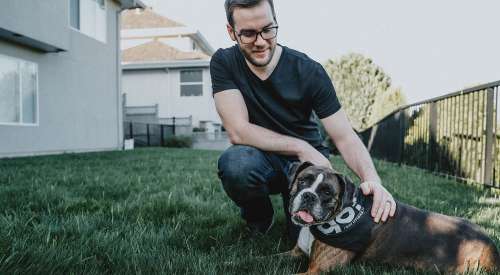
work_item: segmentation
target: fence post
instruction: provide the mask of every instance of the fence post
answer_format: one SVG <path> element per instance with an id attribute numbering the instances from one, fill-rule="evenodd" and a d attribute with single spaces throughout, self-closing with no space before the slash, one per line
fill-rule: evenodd
<path id="1" fill-rule="evenodd" d="M 437 139 L 436 141 L 437 125 L 437 117 L 438 119 L 437 110 L 437 103 L 435 102 L 431 102 L 429 108 L 430 106 L 429 128 L 430 139 L 429 144 L 429 148 L 428 165 L 428 169 L 434 170 L 436 168 L 434 165 L 433 161 L 437 151 L 436 149 Z"/>
<path id="2" fill-rule="evenodd" d="M 399 164 L 400 166 L 403 162 L 404 154 L 405 131 L 405 122 L 404 109 L 400 109 L 398 113 L 399 124 L 400 134 L 400 149 Z"/>
<path id="3" fill-rule="evenodd" d="M 164 125 L 162 125 L 164 124 L 160 125 L 160 140 L 161 138 L 160 143 L 163 148 L 164 146 Z"/>
<path id="4" fill-rule="evenodd" d="M 375 137 L 377 133 L 378 128 L 380 121 L 376 124 L 371 127 L 370 134 L 369 138 L 367 142 L 367 148 L 368 152 L 372 152 L 371 151 Z"/>
<path id="5" fill-rule="evenodd" d="M 486 114 L 486 122 L 485 143 L 484 160 L 485 162 L 483 174 L 483 184 L 491 186 L 494 183 L 492 182 L 493 176 L 493 149 L 495 136 L 493 124 L 494 118 L 494 93 L 493 88 L 487 89 Z"/>
<path id="6" fill-rule="evenodd" d="M 146 124 L 147 136 L 147 145 L 150 146 L 150 131 L 149 124 Z"/>
<path id="7" fill-rule="evenodd" d="M 174 115 L 173 120 L 173 135 L 175 138 L 176 134 L 176 119 Z"/>

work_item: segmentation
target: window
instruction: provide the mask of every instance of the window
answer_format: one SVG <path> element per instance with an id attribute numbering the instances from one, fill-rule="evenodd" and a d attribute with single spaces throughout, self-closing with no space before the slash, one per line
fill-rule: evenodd
<path id="1" fill-rule="evenodd" d="M 182 70 L 180 73 L 180 84 L 181 96 L 202 96 L 203 92 L 203 79 L 202 70 Z"/>
<path id="2" fill-rule="evenodd" d="M 71 27 L 80 31 L 83 33 L 103 42 L 106 42 L 106 5 L 105 0 L 70 0 L 70 19 L 69 17 Z"/>
<path id="3" fill-rule="evenodd" d="M 38 71 L 37 64 L 30 62 L 2 55 L 0 55 L 0 124 L 4 124 L 33 125 L 38 123 Z"/>

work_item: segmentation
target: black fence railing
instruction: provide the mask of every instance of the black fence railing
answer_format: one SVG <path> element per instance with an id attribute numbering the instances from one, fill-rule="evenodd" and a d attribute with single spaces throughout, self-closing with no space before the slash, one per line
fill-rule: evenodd
<path id="1" fill-rule="evenodd" d="M 191 117 L 174 117 L 170 118 L 163 118 L 161 123 L 152 123 L 138 122 L 124 121 L 124 138 L 127 139 L 133 138 L 135 146 L 164 146 L 165 139 L 172 136 L 186 135 L 190 135 L 192 131 L 191 121 Z"/>
<path id="2" fill-rule="evenodd" d="M 490 187 L 500 188 L 500 137 L 497 126 L 498 120 L 498 97 L 500 81 L 497 81 L 403 107 L 389 115 L 370 128 L 360 133 L 372 156 L 386 160 L 419 167 L 467 181 L 481 183 Z"/>

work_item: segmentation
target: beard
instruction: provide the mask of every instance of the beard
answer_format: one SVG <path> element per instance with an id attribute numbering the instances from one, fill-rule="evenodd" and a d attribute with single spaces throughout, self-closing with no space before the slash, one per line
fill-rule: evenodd
<path id="1" fill-rule="evenodd" d="M 240 44 L 239 46 L 240 52 L 244 55 L 245 59 L 253 65 L 257 67 L 264 67 L 268 65 L 271 61 L 274 55 L 275 50 L 276 48 L 276 44 L 269 46 L 269 55 L 264 59 L 258 59 L 252 56 L 253 52 L 251 49 L 243 48 Z"/>

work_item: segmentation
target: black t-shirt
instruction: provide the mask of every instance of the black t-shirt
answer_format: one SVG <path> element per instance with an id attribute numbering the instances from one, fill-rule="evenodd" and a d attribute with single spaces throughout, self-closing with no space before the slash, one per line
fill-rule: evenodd
<path id="1" fill-rule="evenodd" d="M 321 65 L 304 54 L 286 47 L 282 45 L 283 50 L 278 63 L 270 76 L 265 80 L 261 80 L 251 71 L 237 45 L 226 49 L 219 49 L 212 57 L 210 64 L 210 69 L 212 80 L 213 94 L 224 90 L 237 89 L 241 92 L 248 110 L 249 122 L 279 133 L 305 140 L 315 147 L 321 147 L 322 140 L 317 123 L 314 118 L 313 111 L 321 119 L 329 116 L 338 111 L 341 107 L 336 95 L 332 82 Z"/>

